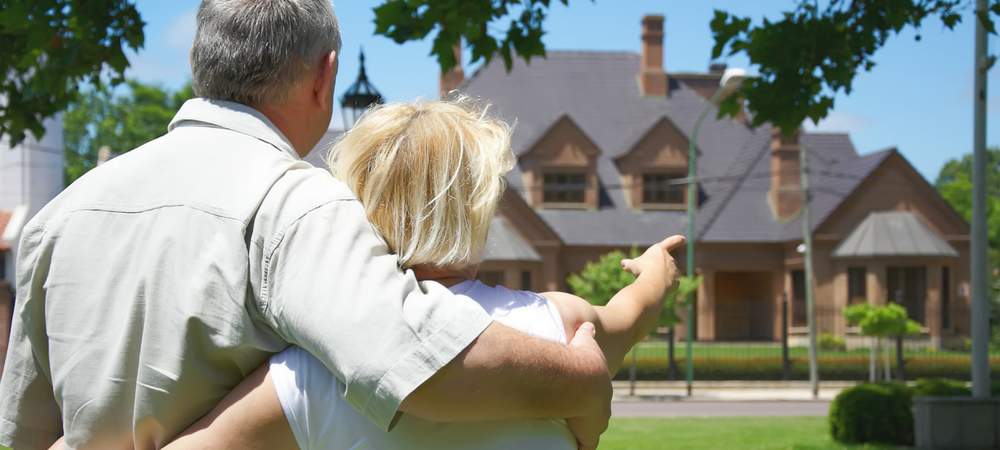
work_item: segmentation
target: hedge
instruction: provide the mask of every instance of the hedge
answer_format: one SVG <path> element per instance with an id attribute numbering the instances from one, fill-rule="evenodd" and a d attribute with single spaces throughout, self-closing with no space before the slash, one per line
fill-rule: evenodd
<path id="1" fill-rule="evenodd" d="M 847 444 L 859 444 L 868 443 L 912 446 L 914 439 L 913 390 L 904 384 L 896 382 L 886 383 L 865 383 L 843 390 L 831 403 L 829 416 L 831 436 L 836 441 Z"/>
<path id="2" fill-rule="evenodd" d="M 783 380 L 782 363 L 781 358 L 701 358 L 695 357 L 693 367 L 695 380 Z M 911 357 L 906 360 L 905 371 L 907 379 L 926 378 L 948 378 L 966 381 L 972 379 L 969 362 L 955 358 L 925 357 Z M 856 356 L 819 358 L 819 375 L 822 380 L 860 381 L 869 379 L 869 358 Z M 638 380 L 666 380 L 668 376 L 668 364 L 666 358 L 643 358 L 637 360 L 636 371 Z M 790 361 L 790 380 L 809 380 L 808 358 L 795 358 Z M 616 375 L 615 380 L 627 380 L 629 376 L 629 362 L 627 358 Z M 684 378 L 685 358 L 676 358 L 678 380 Z M 995 372 L 1000 371 L 1000 361 L 991 361 L 991 370 Z M 894 360 L 891 369 L 894 377 L 896 368 Z"/>

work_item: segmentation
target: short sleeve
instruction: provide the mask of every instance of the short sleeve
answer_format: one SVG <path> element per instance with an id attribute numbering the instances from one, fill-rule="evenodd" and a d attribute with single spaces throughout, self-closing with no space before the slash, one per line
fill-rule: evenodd
<path id="1" fill-rule="evenodd" d="M 364 210 L 356 200 L 335 200 L 317 206 L 278 232 L 264 250 L 261 311 L 281 337 L 313 354 L 346 385 L 345 399 L 382 430 L 387 430 L 403 399 L 468 346 L 492 321 L 475 302 L 466 297 L 454 295 L 437 283 L 418 283 L 411 273 L 403 273 L 397 267 L 395 255 L 391 254 L 365 218 Z"/>

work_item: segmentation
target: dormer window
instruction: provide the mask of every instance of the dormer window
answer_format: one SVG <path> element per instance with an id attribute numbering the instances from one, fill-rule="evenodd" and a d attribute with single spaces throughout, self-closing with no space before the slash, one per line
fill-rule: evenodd
<path id="1" fill-rule="evenodd" d="M 543 180 L 543 201 L 546 203 L 584 203 L 586 199 L 586 174 L 582 173 L 545 173 Z"/>
<path id="2" fill-rule="evenodd" d="M 687 204 L 687 184 L 679 181 L 686 177 L 688 167 L 689 145 L 687 139 L 667 117 L 663 117 L 655 123 L 633 144 L 629 150 L 615 159 L 624 186 L 629 208 L 635 210 L 684 210 Z"/>
<path id="3" fill-rule="evenodd" d="M 682 184 L 674 184 L 673 179 L 682 178 L 683 174 L 671 174 L 661 173 L 659 174 L 644 174 L 642 179 L 643 185 L 643 191 L 642 203 L 645 205 L 683 205 L 685 201 L 685 186 Z"/>

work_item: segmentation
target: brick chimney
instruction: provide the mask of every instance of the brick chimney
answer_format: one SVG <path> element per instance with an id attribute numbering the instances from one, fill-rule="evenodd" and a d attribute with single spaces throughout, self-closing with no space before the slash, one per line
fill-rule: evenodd
<path id="1" fill-rule="evenodd" d="M 648 15 L 642 18 L 642 50 L 640 71 L 638 75 L 640 88 L 643 95 L 650 96 L 667 96 L 669 92 L 668 78 L 663 67 L 664 15 Z"/>
<path id="2" fill-rule="evenodd" d="M 790 221 L 797 216 L 803 205 L 803 195 L 801 187 L 799 131 L 791 136 L 785 136 L 779 128 L 775 127 L 771 131 L 771 143 L 770 147 L 771 163 L 771 185 L 768 194 L 768 200 L 774 215 L 779 221 Z"/>
<path id="3" fill-rule="evenodd" d="M 456 62 L 456 65 L 450 70 L 439 75 L 439 98 L 444 99 L 447 93 L 453 90 L 458 89 L 465 80 L 464 75 L 464 71 L 462 67 L 462 52 L 460 43 L 452 46 Z"/>

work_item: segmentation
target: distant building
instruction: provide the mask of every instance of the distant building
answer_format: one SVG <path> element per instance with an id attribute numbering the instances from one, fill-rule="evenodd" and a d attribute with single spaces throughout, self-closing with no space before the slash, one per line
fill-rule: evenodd
<path id="1" fill-rule="evenodd" d="M 42 122 L 47 131 L 40 141 L 29 137 L 11 149 L 7 135 L 0 138 L 0 255 L 0 280 L 5 280 L 13 284 L 14 274 L 14 257 L 21 227 L 64 188 L 62 121 L 61 114 Z"/>
<path id="2" fill-rule="evenodd" d="M 844 335 L 848 330 L 841 311 L 848 303 L 900 301 L 937 345 L 943 337 L 969 334 L 969 226 L 894 148 L 859 156 L 846 133 L 797 133 L 789 139 L 768 125 L 750 129 L 742 114 L 734 120 L 705 120 L 697 138 L 698 176 L 695 272 L 705 276 L 697 295 L 695 331 L 699 340 L 778 340 L 781 336 L 781 297 L 788 295 L 791 334 L 803 333 L 806 322 L 803 256 L 795 250 L 802 242 L 799 151 L 803 146 L 810 155 L 816 303 L 820 331 Z M 696 118 L 718 86 L 725 65 L 713 65 L 706 74 L 670 73 L 664 70 L 662 15 L 643 18 L 641 56 L 630 52 L 547 51 L 547 58 L 533 58 L 529 66 L 517 59 L 509 74 L 497 60 L 478 70 L 467 80 L 458 68 L 440 78 L 442 93 L 457 87 L 469 95 L 491 101 L 505 119 L 518 123 L 511 144 L 520 161 L 507 176 L 508 188 L 498 219 L 494 221 L 487 255 L 479 276 L 488 283 L 541 291 L 567 288 L 564 279 L 604 253 L 637 245 L 642 249 L 672 234 L 686 234 L 686 184 L 676 183 L 687 176 L 689 138 Z M 677 255 L 679 265 L 684 266 L 683 249 Z"/>
<path id="3" fill-rule="evenodd" d="M 6 135 L 0 138 L 0 370 L 5 358 L 14 300 L 15 256 L 22 227 L 47 203 L 63 189 L 63 147 L 61 114 L 42 122 L 47 131 L 40 141 L 30 137 L 12 148 Z"/>

